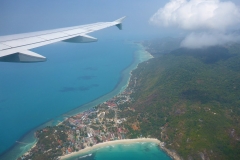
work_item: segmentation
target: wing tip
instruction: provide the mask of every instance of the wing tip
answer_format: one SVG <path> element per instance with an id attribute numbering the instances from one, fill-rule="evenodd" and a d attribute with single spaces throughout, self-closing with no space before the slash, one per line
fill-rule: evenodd
<path id="1" fill-rule="evenodd" d="M 121 30 L 122 30 L 122 21 L 127 17 L 125 16 L 123 17 L 118 19 L 113 22 L 116 22 L 116 26 Z"/>
<path id="2" fill-rule="evenodd" d="M 114 22 L 121 23 L 122 23 L 122 21 L 127 17 L 125 16 L 124 16 L 120 18 L 114 21 Z"/>

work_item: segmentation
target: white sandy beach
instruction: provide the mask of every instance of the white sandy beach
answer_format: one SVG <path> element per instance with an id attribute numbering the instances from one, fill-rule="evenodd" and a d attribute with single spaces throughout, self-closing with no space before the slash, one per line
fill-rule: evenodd
<path id="1" fill-rule="evenodd" d="M 63 160 L 71 157 L 82 153 L 86 153 L 93 150 L 98 148 L 107 146 L 117 144 L 128 144 L 140 142 L 150 142 L 158 144 L 162 143 L 157 139 L 151 138 L 139 138 L 137 139 L 126 139 L 111 141 L 100 143 L 97 144 L 91 147 L 87 147 L 77 152 L 73 152 L 69 154 L 63 156 L 59 159 Z"/>

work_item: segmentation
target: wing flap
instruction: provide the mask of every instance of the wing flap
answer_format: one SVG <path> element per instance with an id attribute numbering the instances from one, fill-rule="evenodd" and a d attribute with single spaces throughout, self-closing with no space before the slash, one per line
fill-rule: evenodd
<path id="1" fill-rule="evenodd" d="M 84 43 L 95 42 L 98 40 L 96 38 L 86 35 L 82 36 L 79 36 L 64 40 L 64 42 L 77 43 Z"/>

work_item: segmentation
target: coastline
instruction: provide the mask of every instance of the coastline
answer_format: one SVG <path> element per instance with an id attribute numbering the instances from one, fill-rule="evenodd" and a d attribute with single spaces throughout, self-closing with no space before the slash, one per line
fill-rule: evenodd
<path id="1" fill-rule="evenodd" d="M 143 142 L 150 142 L 158 144 L 161 150 L 167 154 L 171 159 L 176 160 L 182 160 L 181 158 L 176 152 L 169 149 L 165 147 L 165 143 L 155 138 L 138 138 L 136 139 L 125 139 L 110 141 L 99 143 L 91 147 L 87 147 L 79 151 L 75 152 L 59 157 L 62 160 L 68 159 L 81 154 L 89 154 L 87 153 L 92 152 L 95 150 L 99 148 L 104 147 L 111 145 L 120 144 L 129 144 Z M 132 69 L 131 70 L 129 73 L 130 77 L 129 75 L 127 83 L 124 87 L 123 85 L 122 89 L 117 93 L 119 94 L 125 90 L 128 87 L 130 79 L 132 75 L 132 71 L 138 67 L 139 63 L 146 61 L 152 58 L 155 58 L 147 51 L 146 51 L 144 46 L 140 43 L 134 43 L 140 48 L 135 54 L 135 62 L 137 57 L 138 58 L 138 62 L 136 66 L 134 68 L 128 67 Z M 61 124 L 62 122 L 58 123 Z M 138 55 L 139 53 L 140 55 L 140 56 Z M 127 70 L 126 68 L 125 72 Z M 111 93 L 110 91 L 109 95 Z M 80 112 L 75 113 L 76 114 Z"/>
<path id="2" fill-rule="evenodd" d="M 151 138 L 140 138 L 138 139 L 125 139 L 112 141 L 102 142 L 104 143 L 99 143 L 91 147 L 87 147 L 77 152 L 73 152 L 71 153 L 60 157 L 61 160 L 63 160 L 71 157 L 74 156 L 81 154 L 86 153 L 90 151 L 94 151 L 94 150 L 99 148 L 101 147 L 105 147 L 110 145 L 123 144 L 129 144 L 141 142 L 150 142 L 158 144 L 162 143 L 157 139 Z"/>
<path id="3" fill-rule="evenodd" d="M 168 155 L 174 160 L 182 160 L 182 158 L 174 151 L 172 151 L 168 149 L 164 146 L 161 146 L 160 144 L 160 148 Z"/>
<path id="4" fill-rule="evenodd" d="M 122 78 L 115 88 L 110 92 L 109 93 L 98 98 L 88 103 L 78 107 L 59 116 L 37 127 L 25 135 L 23 137 L 20 141 L 25 141 L 29 142 L 27 146 L 20 144 L 18 144 L 11 149 L 8 153 L 5 154 L 3 158 L 11 156 L 13 158 L 12 156 L 17 152 L 16 158 L 21 156 L 25 154 L 31 150 L 34 146 L 38 140 L 38 139 L 34 137 L 34 132 L 39 129 L 48 126 L 55 126 L 59 125 L 67 119 L 67 118 L 75 115 L 91 108 L 108 100 L 124 91 L 127 87 L 129 83 L 131 76 L 131 72 L 138 67 L 138 64 L 149 59 L 153 58 L 153 57 L 150 53 L 145 50 L 144 46 L 141 45 L 141 43 L 129 42 L 124 42 L 129 44 L 126 45 L 131 45 L 136 48 L 136 49 L 133 54 L 134 58 L 132 64 L 122 71 L 121 76 Z"/>
<path id="5" fill-rule="evenodd" d="M 154 57 L 147 51 L 146 51 L 144 46 L 140 43 L 133 44 L 138 46 L 137 52 L 136 50 L 134 54 L 134 59 L 133 63 L 122 72 L 122 78 L 116 87 L 109 93 L 95 100 L 75 109 L 66 113 L 62 115 L 62 121 L 58 120 L 58 124 L 51 124 L 57 126 L 64 122 L 65 121 L 67 117 L 69 117 L 73 116 L 93 107 L 106 101 L 119 94 L 125 90 L 128 87 L 130 79 L 132 75 L 132 71 L 138 67 L 139 63 L 143 62 L 152 58 Z M 139 138 L 137 139 L 125 139 L 110 141 L 108 141 L 101 143 L 96 144 L 91 147 L 87 147 L 77 152 L 72 152 L 69 154 L 59 157 L 61 159 L 66 159 L 71 158 L 80 154 L 86 154 L 95 150 L 96 149 L 107 146 L 117 144 L 127 144 L 143 142 L 150 142 L 158 144 L 161 149 L 168 155 L 173 159 L 178 160 L 182 159 L 175 152 L 168 149 L 164 146 L 164 142 L 159 141 L 158 139 L 152 138 Z M 29 154 L 29 151 L 33 149 L 36 145 L 36 141 L 31 148 L 26 151 L 23 155 L 25 155 Z M 63 116 L 66 115 L 68 116 Z"/>
<path id="6" fill-rule="evenodd" d="M 130 144 L 143 142 L 147 142 L 154 143 L 158 144 L 162 151 L 163 151 L 170 157 L 174 160 L 182 160 L 180 156 L 175 152 L 168 149 L 164 146 L 164 142 L 162 142 L 159 140 L 155 138 L 139 138 L 135 139 L 126 139 L 110 141 L 105 142 L 96 144 L 91 147 L 87 147 L 79 151 L 70 153 L 66 155 L 60 157 L 59 156 L 60 160 L 67 160 L 68 158 L 72 158 L 73 156 L 77 156 L 81 154 L 88 154 L 89 152 L 93 152 L 95 150 L 100 148 L 109 146 L 119 144 Z"/>
<path id="7" fill-rule="evenodd" d="M 97 105 L 103 103 L 108 100 L 117 95 L 123 92 L 128 86 L 132 75 L 132 71 L 138 67 L 139 63 L 146 61 L 152 58 L 155 58 L 147 51 L 146 51 L 144 46 L 140 43 L 128 42 L 129 45 L 135 45 L 139 48 L 134 52 L 134 59 L 132 64 L 128 67 L 122 71 L 122 77 L 120 81 L 114 89 L 110 92 L 88 103 L 78 107 L 63 114 L 64 115 L 58 116 L 62 118 L 63 119 L 57 121 L 59 122 L 53 125 L 59 125 L 69 117 L 74 116 L 91 108 L 92 108 Z"/>

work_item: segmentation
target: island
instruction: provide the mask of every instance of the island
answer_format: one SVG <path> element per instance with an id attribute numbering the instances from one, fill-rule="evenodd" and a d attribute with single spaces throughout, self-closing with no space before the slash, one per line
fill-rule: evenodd
<path id="1" fill-rule="evenodd" d="M 166 152 L 174 159 L 197 159 L 201 160 L 208 159 L 240 159 L 240 154 L 239 150 L 240 146 L 240 101 L 239 97 L 240 93 L 240 44 L 233 44 L 197 49 L 190 49 L 173 47 L 171 50 L 168 43 L 178 44 L 179 40 L 171 40 L 164 46 L 162 41 L 145 41 L 141 43 L 143 44 L 149 52 L 153 51 L 155 57 L 138 65 L 137 69 L 133 70 L 128 86 L 125 91 L 117 95 L 111 99 L 88 110 L 70 117 L 56 126 L 49 126 L 34 133 L 38 140 L 31 150 L 17 159 L 60 159 L 67 155 L 111 141 L 121 143 L 129 139 L 142 140 L 149 140 L 158 143 L 160 148 Z"/>

